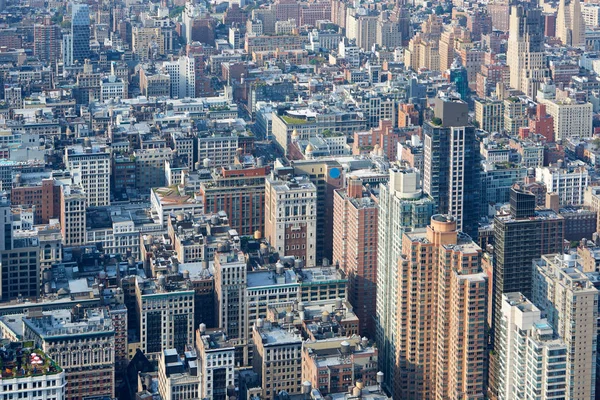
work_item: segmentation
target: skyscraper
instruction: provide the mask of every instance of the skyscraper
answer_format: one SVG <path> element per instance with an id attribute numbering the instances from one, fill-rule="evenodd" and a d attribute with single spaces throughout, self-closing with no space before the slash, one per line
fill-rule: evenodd
<path id="1" fill-rule="evenodd" d="M 564 232 L 564 220 L 552 210 L 535 210 L 535 195 L 515 188 L 511 188 L 510 197 L 510 211 L 497 215 L 494 220 L 494 254 L 492 312 L 492 342 L 497 334 L 500 326 L 502 295 L 506 293 L 517 292 L 521 293 L 526 297 L 530 298 L 532 293 L 532 273 L 531 262 L 542 255 L 562 252 Z M 490 360 L 490 387 L 494 393 L 497 389 L 498 365 L 497 360 Z"/>
<path id="2" fill-rule="evenodd" d="M 468 107 L 465 102 L 453 97 L 443 96 L 435 99 L 435 117 L 423 125 L 424 137 L 424 169 L 423 190 L 436 201 L 439 213 L 449 214 L 457 218 L 457 229 L 468 234 L 475 239 L 478 233 L 479 211 L 479 151 L 477 142 L 475 138 L 475 129 L 468 121 Z"/>
<path id="3" fill-rule="evenodd" d="M 195 60 L 193 57 L 181 56 L 175 61 L 165 62 L 164 65 L 166 71 L 170 78 L 171 88 L 171 98 L 177 98 L 182 99 L 188 97 L 195 97 L 195 89 L 196 85 L 195 80 Z"/>
<path id="4" fill-rule="evenodd" d="M 567 375 L 564 360 L 567 355 L 567 348 L 561 339 L 555 338 L 554 331 L 546 319 L 542 319 L 540 309 L 519 293 L 508 293 L 502 295 L 501 317 L 501 329 L 497 339 L 498 345 L 499 372 L 498 377 L 498 399 L 502 400 L 531 398 L 544 399 L 559 397 L 565 398 Z M 527 374 L 522 373 L 526 370 Z"/>
<path id="5" fill-rule="evenodd" d="M 273 249 L 281 255 L 292 256 L 302 259 L 307 267 L 312 267 L 316 266 L 316 224 L 317 190 L 314 184 L 305 176 L 298 176 L 285 180 L 279 179 L 273 174 L 266 179 L 265 200 L 265 237 Z"/>
<path id="6" fill-rule="evenodd" d="M 87 207 L 87 196 L 82 187 L 78 185 L 62 185 L 60 191 L 60 224 L 63 241 L 64 246 L 83 246 L 86 242 L 86 226 L 87 224 L 85 211 Z"/>
<path id="7" fill-rule="evenodd" d="M 377 269 L 377 240 L 378 208 L 370 191 L 363 191 L 363 184 L 361 179 L 350 178 L 347 189 L 338 189 L 334 193 L 333 263 L 337 265 L 344 271 L 349 280 L 349 299 L 360 322 L 359 333 L 364 336 L 373 337 L 374 331 L 374 318 L 376 310 L 376 297 L 377 287 L 376 283 Z"/>
<path id="8" fill-rule="evenodd" d="M 224 330 L 229 338 L 234 339 L 239 339 L 243 338 L 247 335 L 243 312 L 244 308 L 242 304 L 247 280 L 246 267 L 246 263 L 243 253 L 237 249 L 224 246 L 215 253 L 215 284 L 217 304 L 216 305 L 216 312 L 218 316 L 218 324 L 219 328 Z"/>
<path id="9" fill-rule="evenodd" d="M 140 339 L 139 347 L 150 360 L 157 360 L 162 350 L 176 348 L 180 353 L 194 344 L 194 312 L 195 308 L 194 299 L 195 294 L 192 285 L 189 281 L 169 281 L 165 275 L 159 274 L 157 279 L 145 279 L 138 276 L 135 281 L 136 310 L 137 316 L 136 333 Z"/>
<path id="10" fill-rule="evenodd" d="M 110 205 L 110 172 L 111 156 L 108 148 L 104 146 L 95 146 L 87 139 L 81 146 L 77 145 L 70 146 L 65 149 L 65 165 L 72 173 L 75 178 L 75 182 L 80 184 L 85 192 L 88 206 L 106 206 Z"/>
<path id="11" fill-rule="evenodd" d="M 402 257 L 398 264 L 398 299 L 396 313 L 399 319 L 396 330 L 396 366 L 394 398 L 405 399 L 468 399 L 483 398 L 485 391 L 487 340 L 485 323 L 487 306 L 487 275 L 482 272 L 480 262 L 481 248 L 466 235 L 457 230 L 457 221 L 453 216 L 437 214 L 433 216 L 427 229 L 404 233 L 402 240 Z"/>
<path id="12" fill-rule="evenodd" d="M 558 8 L 556 23 L 556 35 L 561 41 L 563 45 L 568 46 L 579 47 L 585 45 L 585 22 L 582 13 L 580 0 L 570 0 L 567 4 L 567 0 L 560 0 Z"/>
<path id="13" fill-rule="evenodd" d="M 0 199 L 0 272 L 0 297 L 2 301 L 12 300 L 19 297 L 32 298 L 39 296 L 40 282 L 39 236 L 28 231 L 13 230 L 12 214 L 9 200 L 3 195 Z"/>
<path id="14" fill-rule="evenodd" d="M 543 49 L 544 29 L 544 18 L 540 9 L 536 8 L 525 8 L 523 5 L 511 6 L 507 55 L 507 60 L 510 70 L 510 86 L 515 89 L 523 92 L 532 98 L 535 99 L 540 84 L 548 74 L 545 57 Z"/>
<path id="15" fill-rule="evenodd" d="M 60 46 L 61 42 L 60 35 L 60 27 L 57 25 L 52 23 L 49 17 L 45 19 L 43 24 L 38 24 L 34 25 L 34 55 L 46 63 L 53 63 L 57 61 L 60 55 Z"/>
<path id="16" fill-rule="evenodd" d="M 305 175 L 313 183 L 316 188 L 316 224 L 315 228 L 316 234 L 316 264 L 319 265 L 323 263 L 325 259 L 332 260 L 333 232 L 333 208 L 334 190 L 341 188 L 344 184 L 344 176 L 342 166 L 335 160 L 296 160 L 291 165 L 294 175 Z"/>
<path id="17" fill-rule="evenodd" d="M 376 338 L 379 355 L 380 370 L 384 373 L 385 385 L 388 390 L 393 390 L 396 352 L 396 336 L 398 289 L 398 262 L 402 252 L 402 236 L 404 231 L 416 228 L 424 228 L 428 223 L 435 210 L 435 202 L 428 196 L 424 195 L 420 185 L 420 174 L 416 169 L 392 167 L 390 171 L 390 179 L 388 183 L 380 185 L 378 225 L 378 238 L 376 320 Z"/>
<path id="18" fill-rule="evenodd" d="M 568 351 L 566 359 L 567 377 L 567 398 L 574 400 L 595 399 L 597 340 L 597 329 L 599 290 L 594 286 L 595 282 L 582 271 L 581 260 L 576 254 L 553 254 L 544 256 L 533 263 L 533 287 L 532 301 L 545 312 L 548 322 L 564 342 Z"/>
<path id="19" fill-rule="evenodd" d="M 72 57 L 73 62 L 79 61 L 81 63 L 90 56 L 90 21 L 89 8 L 87 4 L 73 4 L 72 7 L 71 35 Z"/>
<path id="20" fill-rule="evenodd" d="M 511 188 L 510 197 L 510 208 L 508 213 L 497 215 L 494 220 L 494 235 L 495 239 L 494 256 L 494 302 L 498 308 L 493 312 L 499 316 L 503 293 L 520 292 L 526 297 L 531 297 L 532 277 L 531 262 L 544 254 L 562 253 L 564 223 L 562 217 L 550 210 L 535 210 L 535 195 L 515 188 Z"/>

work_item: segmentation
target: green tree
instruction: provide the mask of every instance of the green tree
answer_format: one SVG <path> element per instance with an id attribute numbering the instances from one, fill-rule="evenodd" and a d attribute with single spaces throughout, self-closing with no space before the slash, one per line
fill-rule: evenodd
<path id="1" fill-rule="evenodd" d="M 184 10 L 184 6 L 176 6 L 178 7 L 174 7 L 169 13 L 169 17 L 172 18 L 179 17 L 177 16 L 181 15 Z"/>
<path id="2" fill-rule="evenodd" d="M 435 9 L 435 13 L 436 15 L 440 15 L 444 14 L 444 9 L 442 5 L 437 5 Z"/>
<path id="3" fill-rule="evenodd" d="M 62 11 L 58 11 L 60 12 L 56 12 L 51 18 L 52 23 L 57 24 L 61 24 L 63 20 L 63 15 Z"/>

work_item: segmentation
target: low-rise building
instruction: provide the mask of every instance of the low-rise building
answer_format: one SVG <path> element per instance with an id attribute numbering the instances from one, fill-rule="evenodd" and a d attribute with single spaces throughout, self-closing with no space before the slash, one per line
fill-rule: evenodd
<path id="1" fill-rule="evenodd" d="M 204 207 L 202 199 L 196 194 L 190 194 L 182 193 L 178 187 L 158 187 L 150 190 L 150 199 L 152 207 L 153 218 L 161 225 L 165 227 L 167 226 L 170 215 L 180 212 L 191 214 L 193 216 L 201 216 L 204 212 Z"/>
<path id="2" fill-rule="evenodd" d="M 302 381 L 311 383 L 312 387 L 320 391 L 324 395 L 345 391 L 354 380 L 361 380 L 365 386 L 377 385 L 377 352 L 377 348 L 367 339 L 353 336 L 346 338 L 337 338 L 305 342 L 302 351 Z"/>

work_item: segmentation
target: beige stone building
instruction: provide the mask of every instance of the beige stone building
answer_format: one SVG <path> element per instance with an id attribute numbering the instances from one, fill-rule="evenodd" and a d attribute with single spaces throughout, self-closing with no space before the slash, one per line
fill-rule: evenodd
<path id="1" fill-rule="evenodd" d="M 316 265 L 316 241 L 317 187 L 304 176 L 298 176 L 285 180 L 272 175 L 266 179 L 265 202 L 265 236 L 271 247 L 281 255 L 294 256 L 303 260 L 306 266 L 311 267 Z"/>
<path id="2" fill-rule="evenodd" d="M 254 354 L 253 363 L 254 372 L 258 374 L 261 383 L 263 399 L 272 399 L 283 390 L 292 396 L 301 394 L 302 362 L 302 338 L 298 333 L 267 322 L 258 321 L 253 328 Z"/>

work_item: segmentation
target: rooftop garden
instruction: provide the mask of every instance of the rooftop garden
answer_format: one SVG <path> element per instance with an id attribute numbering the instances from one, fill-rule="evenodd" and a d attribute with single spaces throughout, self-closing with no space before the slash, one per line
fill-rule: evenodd
<path id="1" fill-rule="evenodd" d="M 227 105 L 219 105 L 221 106 L 215 105 L 213 105 L 209 107 L 209 111 L 229 111 L 230 109 L 231 108 Z"/>
<path id="2" fill-rule="evenodd" d="M 152 190 L 156 193 L 161 196 L 180 196 L 182 195 L 179 190 L 179 187 L 176 185 L 170 185 L 172 186 L 165 187 L 161 187 L 153 188 Z"/>
<path id="3" fill-rule="evenodd" d="M 499 162 L 501 163 L 497 163 L 496 165 L 498 169 L 506 169 L 517 168 L 518 166 L 517 164 L 510 162 Z"/>
<path id="4" fill-rule="evenodd" d="M 293 125 L 306 124 L 309 122 L 307 120 L 299 118 L 292 117 L 287 115 L 284 115 L 280 117 L 289 125 Z"/>
<path id="5" fill-rule="evenodd" d="M 28 343 L 32 346 L 25 349 L 27 342 L 25 342 L 23 347 L 11 348 L 16 344 L 21 343 L 11 343 L 8 349 L 4 347 L 0 349 L 0 368 L 3 379 L 18 378 L 61 373 L 62 369 L 40 349 L 34 347 L 32 342 Z"/>
<path id="6" fill-rule="evenodd" d="M 339 132 L 333 131 L 329 130 L 331 129 L 326 129 L 321 132 L 321 134 L 322 136 L 327 138 L 332 137 L 336 137 L 343 136 L 343 134 Z"/>

